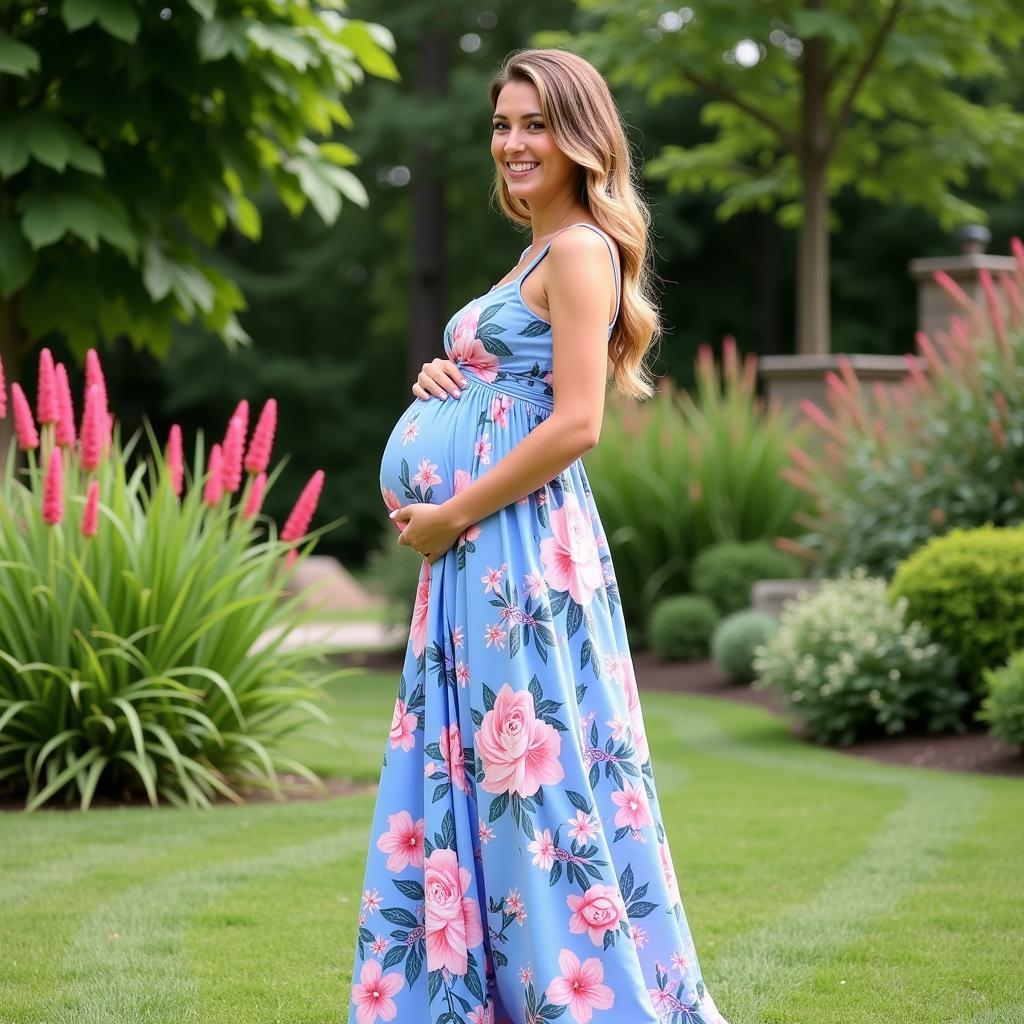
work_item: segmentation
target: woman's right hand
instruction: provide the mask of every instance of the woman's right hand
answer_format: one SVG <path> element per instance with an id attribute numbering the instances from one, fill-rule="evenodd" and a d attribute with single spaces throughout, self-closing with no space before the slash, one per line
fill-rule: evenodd
<path id="1" fill-rule="evenodd" d="M 465 386 L 466 381 L 457 364 L 448 359 L 436 358 L 424 364 L 412 388 L 412 392 L 416 398 L 424 400 L 434 396 L 446 400 L 449 395 L 456 398 L 460 396 L 460 388 Z"/>

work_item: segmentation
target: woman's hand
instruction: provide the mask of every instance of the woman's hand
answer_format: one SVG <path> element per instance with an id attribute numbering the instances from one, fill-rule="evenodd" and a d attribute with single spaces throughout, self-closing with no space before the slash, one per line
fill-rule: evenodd
<path id="1" fill-rule="evenodd" d="M 431 564 L 444 555 L 457 540 L 463 528 L 453 518 L 445 506 L 429 503 L 412 503 L 394 511 L 389 515 L 401 531 L 397 542 L 411 547 L 426 558 Z"/>
<path id="2" fill-rule="evenodd" d="M 424 365 L 411 389 L 414 396 L 421 400 L 436 397 L 446 400 L 449 394 L 458 399 L 460 395 L 460 388 L 465 386 L 466 382 L 456 363 L 448 359 L 436 358 Z"/>

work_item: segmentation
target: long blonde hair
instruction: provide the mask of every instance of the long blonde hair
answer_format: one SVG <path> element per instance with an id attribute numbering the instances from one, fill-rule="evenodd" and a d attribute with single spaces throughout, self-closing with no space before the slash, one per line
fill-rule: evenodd
<path id="1" fill-rule="evenodd" d="M 608 345 L 614 385 L 619 392 L 638 399 L 652 394 L 652 378 L 644 359 L 653 344 L 661 335 L 661 324 L 654 297 L 649 240 L 650 212 L 635 183 L 631 151 L 622 121 L 605 79 L 586 59 L 561 49 L 523 49 L 507 55 L 488 90 L 493 111 L 502 88 L 512 80 L 533 83 L 540 97 L 541 109 L 557 147 L 579 166 L 579 198 L 601 228 L 618 242 L 622 272 L 620 310 Z M 493 194 L 506 216 L 519 225 L 532 223 L 527 203 L 510 195 L 503 176 L 496 168 Z"/>

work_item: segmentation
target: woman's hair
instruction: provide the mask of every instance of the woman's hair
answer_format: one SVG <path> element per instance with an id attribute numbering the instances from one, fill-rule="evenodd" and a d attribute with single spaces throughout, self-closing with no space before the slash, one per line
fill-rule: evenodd
<path id="1" fill-rule="evenodd" d="M 608 345 L 615 387 L 624 394 L 639 398 L 652 394 L 651 375 L 645 363 L 646 355 L 662 330 L 653 292 L 648 233 L 651 215 L 634 180 L 630 148 L 621 118 L 603 76 L 588 62 L 574 53 L 557 49 L 526 49 L 513 52 L 505 59 L 490 86 L 489 95 L 493 110 L 503 87 L 513 80 L 532 83 L 539 94 L 542 112 L 557 147 L 579 166 L 579 198 L 600 226 L 618 242 L 622 274 L 620 310 Z M 494 193 L 503 212 L 517 224 L 531 224 L 528 204 L 510 194 L 502 174 L 496 171 Z"/>

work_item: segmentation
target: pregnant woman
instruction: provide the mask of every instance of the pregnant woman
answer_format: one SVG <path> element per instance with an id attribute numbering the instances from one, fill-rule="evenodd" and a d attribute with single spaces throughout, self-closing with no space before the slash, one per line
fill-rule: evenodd
<path id="1" fill-rule="evenodd" d="M 620 391 L 637 397 L 651 393 L 643 360 L 660 325 L 648 291 L 647 210 L 633 185 L 628 142 L 607 85 L 591 64 L 564 50 L 526 50 L 509 56 L 490 87 L 497 198 L 508 218 L 532 230 L 532 242 L 508 277 L 455 313 L 444 331 L 445 358 L 425 365 L 383 455 L 380 484 L 400 538 L 423 556 L 410 638 L 385 754 L 363 888 L 350 1005 L 349 1024 L 537 1024 L 560 1017 L 582 1024 L 726 1024 L 704 985 L 681 900 L 661 813 L 611 557 L 580 456 L 598 442 L 608 370 Z"/>

